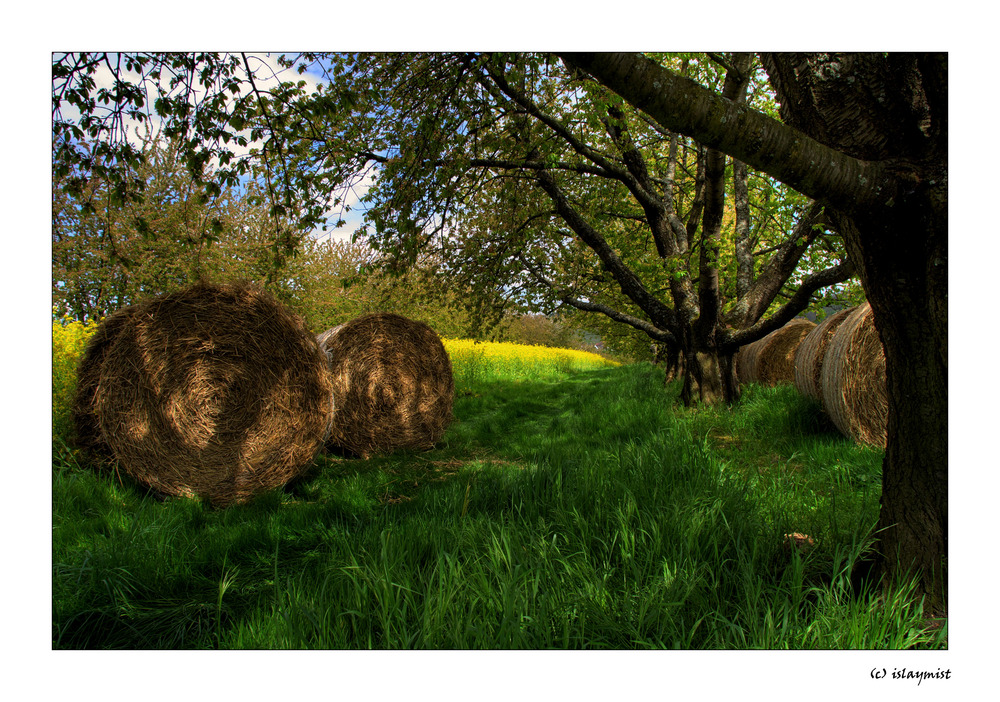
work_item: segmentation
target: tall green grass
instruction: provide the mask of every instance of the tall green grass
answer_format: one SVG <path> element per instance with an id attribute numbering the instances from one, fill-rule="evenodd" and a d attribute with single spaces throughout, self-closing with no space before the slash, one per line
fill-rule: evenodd
<path id="1" fill-rule="evenodd" d="M 943 646 L 945 633 L 925 632 L 922 612 L 906 588 L 888 593 L 853 592 L 849 568 L 867 551 L 877 514 L 881 453 L 843 441 L 792 389 L 750 389 L 738 409 L 682 410 L 662 386 L 662 373 L 646 365 L 547 374 L 545 382 L 469 375 L 456 363 L 456 421 L 437 450 L 361 461 L 324 457 L 306 479 L 223 512 L 186 498 L 161 501 L 108 472 L 96 473 L 72 452 L 55 456 L 53 488 L 53 645 L 58 648 L 898 648 Z M 808 533 L 817 545 L 803 556 L 783 550 L 782 536 L 793 531 Z"/>

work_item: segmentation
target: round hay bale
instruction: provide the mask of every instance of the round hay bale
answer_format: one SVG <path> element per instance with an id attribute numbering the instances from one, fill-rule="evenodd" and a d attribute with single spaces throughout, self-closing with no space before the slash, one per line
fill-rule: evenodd
<path id="1" fill-rule="evenodd" d="M 870 306 L 867 302 L 854 309 L 840 325 L 827 346 L 821 370 L 821 387 L 824 409 L 842 433 L 858 442 L 885 448 L 888 407 L 884 350 L 874 324 L 874 317 Z"/>
<path id="2" fill-rule="evenodd" d="M 328 363 L 331 361 L 331 355 L 327 348 L 327 341 L 337 334 L 344 325 L 342 324 L 316 335 L 317 342 L 327 359 Z"/>
<path id="3" fill-rule="evenodd" d="M 128 324 L 135 307 L 131 306 L 119 310 L 102 320 L 89 340 L 77 365 L 77 386 L 72 409 L 72 415 L 75 428 L 75 440 L 78 447 L 95 453 L 108 454 L 111 450 L 101 436 L 100 427 L 95 409 L 99 400 L 101 370 L 108 348 L 123 327 Z"/>
<path id="4" fill-rule="evenodd" d="M 337 406 L 328 446 L 347 450 L 364 458 L 377 454 L 386 454 L 400 448 L 428 451 L 439 440 L 452 420 L 454 386 L 450 360 L 438 335 L 425 324 L 392 313 L 377 313 L 358 318 L 318 335 L 329 358 Z"/>
<path id="5" fill-rule="evenodd" d="M 821 372 L 825 351 L 836 330 L 854 308 L 852 307 L 828 316 L 807 335 L 799 345 L 795 353 L 795 385 L 799 392 L 817 401 L 822 403 L 822 395 L 820 386 Z"/>
<path id="6" fill-rule="evenodd" d="M 766 385 L 790 384 L 794 382 L 795 368 L 794 363 L 795 353 L 802 340 L 816 327 L 815 323 L 805 318 L 794 318 L 782 327 L 765 337 L 766 342 L 759 350 L 755 371 L 757 382 Z"/>
<path id="7" fill-rule="evenodd" d="M 757 382 L 756 367 L 760 350 L 763 346 L 768 336 L 766 336 L 758 340 L 740 348 L 737 354 L 736 360 L 737 370 L 736 368 L 738 382 L 741 384 L 747 384 Z"/>
<path id="8" fill-rule="evenodd" d="M 806 318 L 794 318 L 783 326 L 757 341 L 742 348 L 737 359 L 737 372 L 741 383 L 754 382 L 765 385 L 774 385 L 794 382 L 794 356 L 799 343 L 816 325 Z"/>
<path id="9" fill-rule="evenodd" d="M 138 304 L 118 324 L 104 350 L 97 387 L 90 401 L 102 438 L 111 449 L 122 471 L 163 494 L 202 497 L 219 507 L 244 501 L 256 494 L 283 485 L 310 465 L 329 433 L 333 414 L 331 381 L 327 361 L 301 319 L 264 291 L 248 284 L 201 284 Z"/>

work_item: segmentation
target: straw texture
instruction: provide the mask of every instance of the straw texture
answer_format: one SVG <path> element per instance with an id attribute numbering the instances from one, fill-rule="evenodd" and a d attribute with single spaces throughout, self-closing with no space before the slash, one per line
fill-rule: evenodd
<path id="1" fill-rule="evenodd" d="M 91 366 L 76 405 L 93 413 L 80 412 L 84 420 L 77 433 L 88 433 L 87 416 L 95 418 L 101 440 L 109 446 L 122 471 L 165 495 L 199 496 L 220 507 L 245 501 L 256 494 L 282 485 L 308 467 L 328 435 L 333 417 L 332 388 L 328 364 L 302 320 L 261 289 L 245 284 L 217 285 L 202 283 L 184 290 L 140 303 L 126 314 L 107 318 L 115 323 L 103 336 L 105 346 L 86 350 Z"/>
<path id="2" fill-rule="evenodd" d="M 452 418 L 454 387 L 450 360 L 437 334 L 425 324 L 392 313 L 379 313 L 358 318 L 320 334 L 318 338 L 329 359 L 337 405 L 333 428 L 328 443 L 329 448 L 343 449 L 365 458 L 378 454 L 387 454 L 401 448 L 424 450 L 432 448 L 443 435 Z"/>
<path id="3" fill-rule="evenodd" d="M 79 447 L 92 452 L 106 455 L 110 453 L 110 448 L 102 437 L 96 408 L 101 399 L 100 373 L 107 351 L 122 329 L 129 325 L 136 307 L 130 306 L 119 310 L 104 319 L 91 337 L 77 366 L 77 386 L 72 413 L 76 433 L 75 440 Z"/>
<path id="4" fill-rule="evenodd" d="M 795 385 L 799 392 L 810 397 L 818 402 L 822 403 L 821 373 L 825 352 L 836 331 L 855 308 L 851 307 L 828 316 L 805 337 L 796 350 L 794 362 L 795 368 Z"/>
<path id="5" fill-rule="evenodd" d="M 794 318 L 782 327 L 753 343 L 741 348 L 737 356 L 737 375 L 740 383 L 757 383 L 765 385 L 775 385 L 783 383 L 794 383 L 795 375 L 794 357 L 799 344 L 816 325 L 806 318 Z"/>
<path id="6" fill-rule="evenodd" d="M 855 308 L 840 325 L 828 345 L 821 370 L 821 386 L 824 409 L 842 433 L 858 442 L 885 448 L 888 407 L 886 384 L 885 359 L 881 342 L 874 324 L 874 317 L 870 306 L 867 302 Z"/>

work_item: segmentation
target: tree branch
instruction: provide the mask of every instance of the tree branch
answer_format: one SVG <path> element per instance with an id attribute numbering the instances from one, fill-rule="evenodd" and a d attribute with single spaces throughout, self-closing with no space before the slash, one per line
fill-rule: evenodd
<path id="1" fill-rule="evenodd" d="M 488 62 L 484 66 L 492 83 L 480 78 L 480 83 L 497 98 L 496 91 L 500 92 L 551 130 L 570 145 L 576 152 L 594 163 L 617 179 L 621 180 L 628 177 L 625 172 L 577 137 L 559 121 L 539 108 L 534 101 L 509 84 L 503 74 Z"/>
<path id="2" fill-rule="evenodd" d="M 710 147 L 716 148 L 779 180 L 813 198 L 824 200 L 847 212 L 853 212 L 887 204 L 891 199 L 898 183 L 884 163 L 861 161 L 824 145 L 801 132 L 746 106 L 732 102 L 690 80 L 682 78 L 642 55 L 619 53 L 559 53 L 566 63 L 584 70 L 639 109 L 647 112 L 666 128 L 683 133 Z"/>
<path id="3" fill-rule="evenodd" d="M 651 177 L 644 158 L 634 141 L 627 127 L 623 112 L 614 106 L 608 109 L 608 116 L 603 120 L 608 133 L 620 152 L 632 179 L 631 183 L 625 183 L 643 209 L 659 255 L 663 260 L 677 252 L 677 239 L 674 233 L 674 224 L 681 225 L 675 214 L 671 217 L 673 206 L 673 186 L 671 169 L 671 190 L 664 196 L 658 193 Z M 672 148 L 671 156 L 676 160 L 676 148 Z"/>
<path id="4" fill-rule="evenodd" d="M 543 170 L 538 177 L 539 184 L 552 200 L 559 215 L 584 243 L 594 251 L 619 285 L 623 293 L 648 315 L 658 327 L 670 327 L 675 325 L 675 313 L 647 290 L 643 284 L 635 274 L 621 259 L 602 236 L 574 209 L 549 172 Z"/>
<path id="5" fill-rule="evenodd" d="M 815 201 L 802 217 L 784 242 L 775 248 L 776 253 L 752 283 L 746 293 L 740 297 L 738 303 L 726 316 L 727 322 L 737 327 L 745 327 L 757 321 L 769 307 L 785 283 L 795 270 L 801 257 L 820 233 L 814 226 L 823 220 L 823 206 Z"/>
<path id="6" fill-rule="evenodd" d="M 492 158 L 473 158 L 468 161 L 468 166 L 483 168 L 495 168 L 509 170 L 531 170 L 535 171 L 550 170 L 559 170 L 604 177 L 613 178 L 611 174 L 599 167 L 590 166 L 583 163 L 577 164 L 566 162 L 558 162 L 551 164 L 535 160 L 515 160 Z"/>
<path id="7" fill-rule="evenodd" d="M 558 299 L 564 303 L 583 311 L 600 313 L 617 322 L 623 323 L 645 333 L 655 340 L 672 343 L 677 343 L 676 337 L 670 332 L 659 328 L 647 321 L 620 311 L 603 304 L 583 300 L 572 295 L 562 289 L 553 281 L 544 276 L 520 254 L 519 259 L 531 276 L 539 283 L 551 289 Z"/>
<path id="8" fill-rule="evenodd" d="M 814 293 L 824 287 L 846 281 L 857 272 L 852 260 L 846 260 L 836 266 L 812 274 L 806 278 L 790 300 L 769 317 L 761 320 L 749 327 L 738 330 L 727 329 L 719 350 L 724 353 L 735 353 L 740 347 L 758 340 L 784 325 L 808 306 Z"/>
<path id="9" fill-rule="evenodd" d="M 720 149 L 709 148 L 706 159 L 706 201 L 702 229 L 702 238 L 699 259 L 699 303 L 700 313 L 695 332 L 707 339 L 717 325 L 722 304 L 719 280 L 719 261 L 722 226 L 724 214 L 726 156 Z M 723 98 L 742 103 L 749 81 L 747 77 L 752 57 L 744 52 L 733 55 L 734 68 L 729 68 L 724 83 Z"/>

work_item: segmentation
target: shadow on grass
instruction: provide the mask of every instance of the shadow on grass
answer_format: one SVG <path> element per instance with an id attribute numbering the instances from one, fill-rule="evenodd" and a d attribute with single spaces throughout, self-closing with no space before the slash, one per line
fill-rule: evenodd
<path id="1" fill-rule="evenodd" d="M 323 455 L 307 475 L 248 504 L 217 511 L 188 499 L 156 503 L 127 486 L 108 487 L 96 476 L 63 476 L 54 488 L 54 641 L 60 647 L 208 648 L 219 645 L 261 647 L 732 647 L 742 640 L 725 634 L 784 598 L 810 602 L 808 572 L 819 560 L 809 555 L 805 568 L 782 553 L 780 525 L 761 513 L 758 494 L 717 459 L 709 431 L 747 432 L 731 414 L 696 413 L 679 422 L 671 393 L 662 389 L 662 374 L 647 367 L 577 373 L 559 382 L 495 384 L 455 397 L 456 421 L 436 450 L 363 459 Z M 86 522 L 97 504 L 103 521 Z M 766 632 L 745 645 L 767 645 Z M 714 630 L 705 623 L 714 619 L 728 623 Z M 757 417 L 756 422 L 782 422 L 777 418 Z"/>

